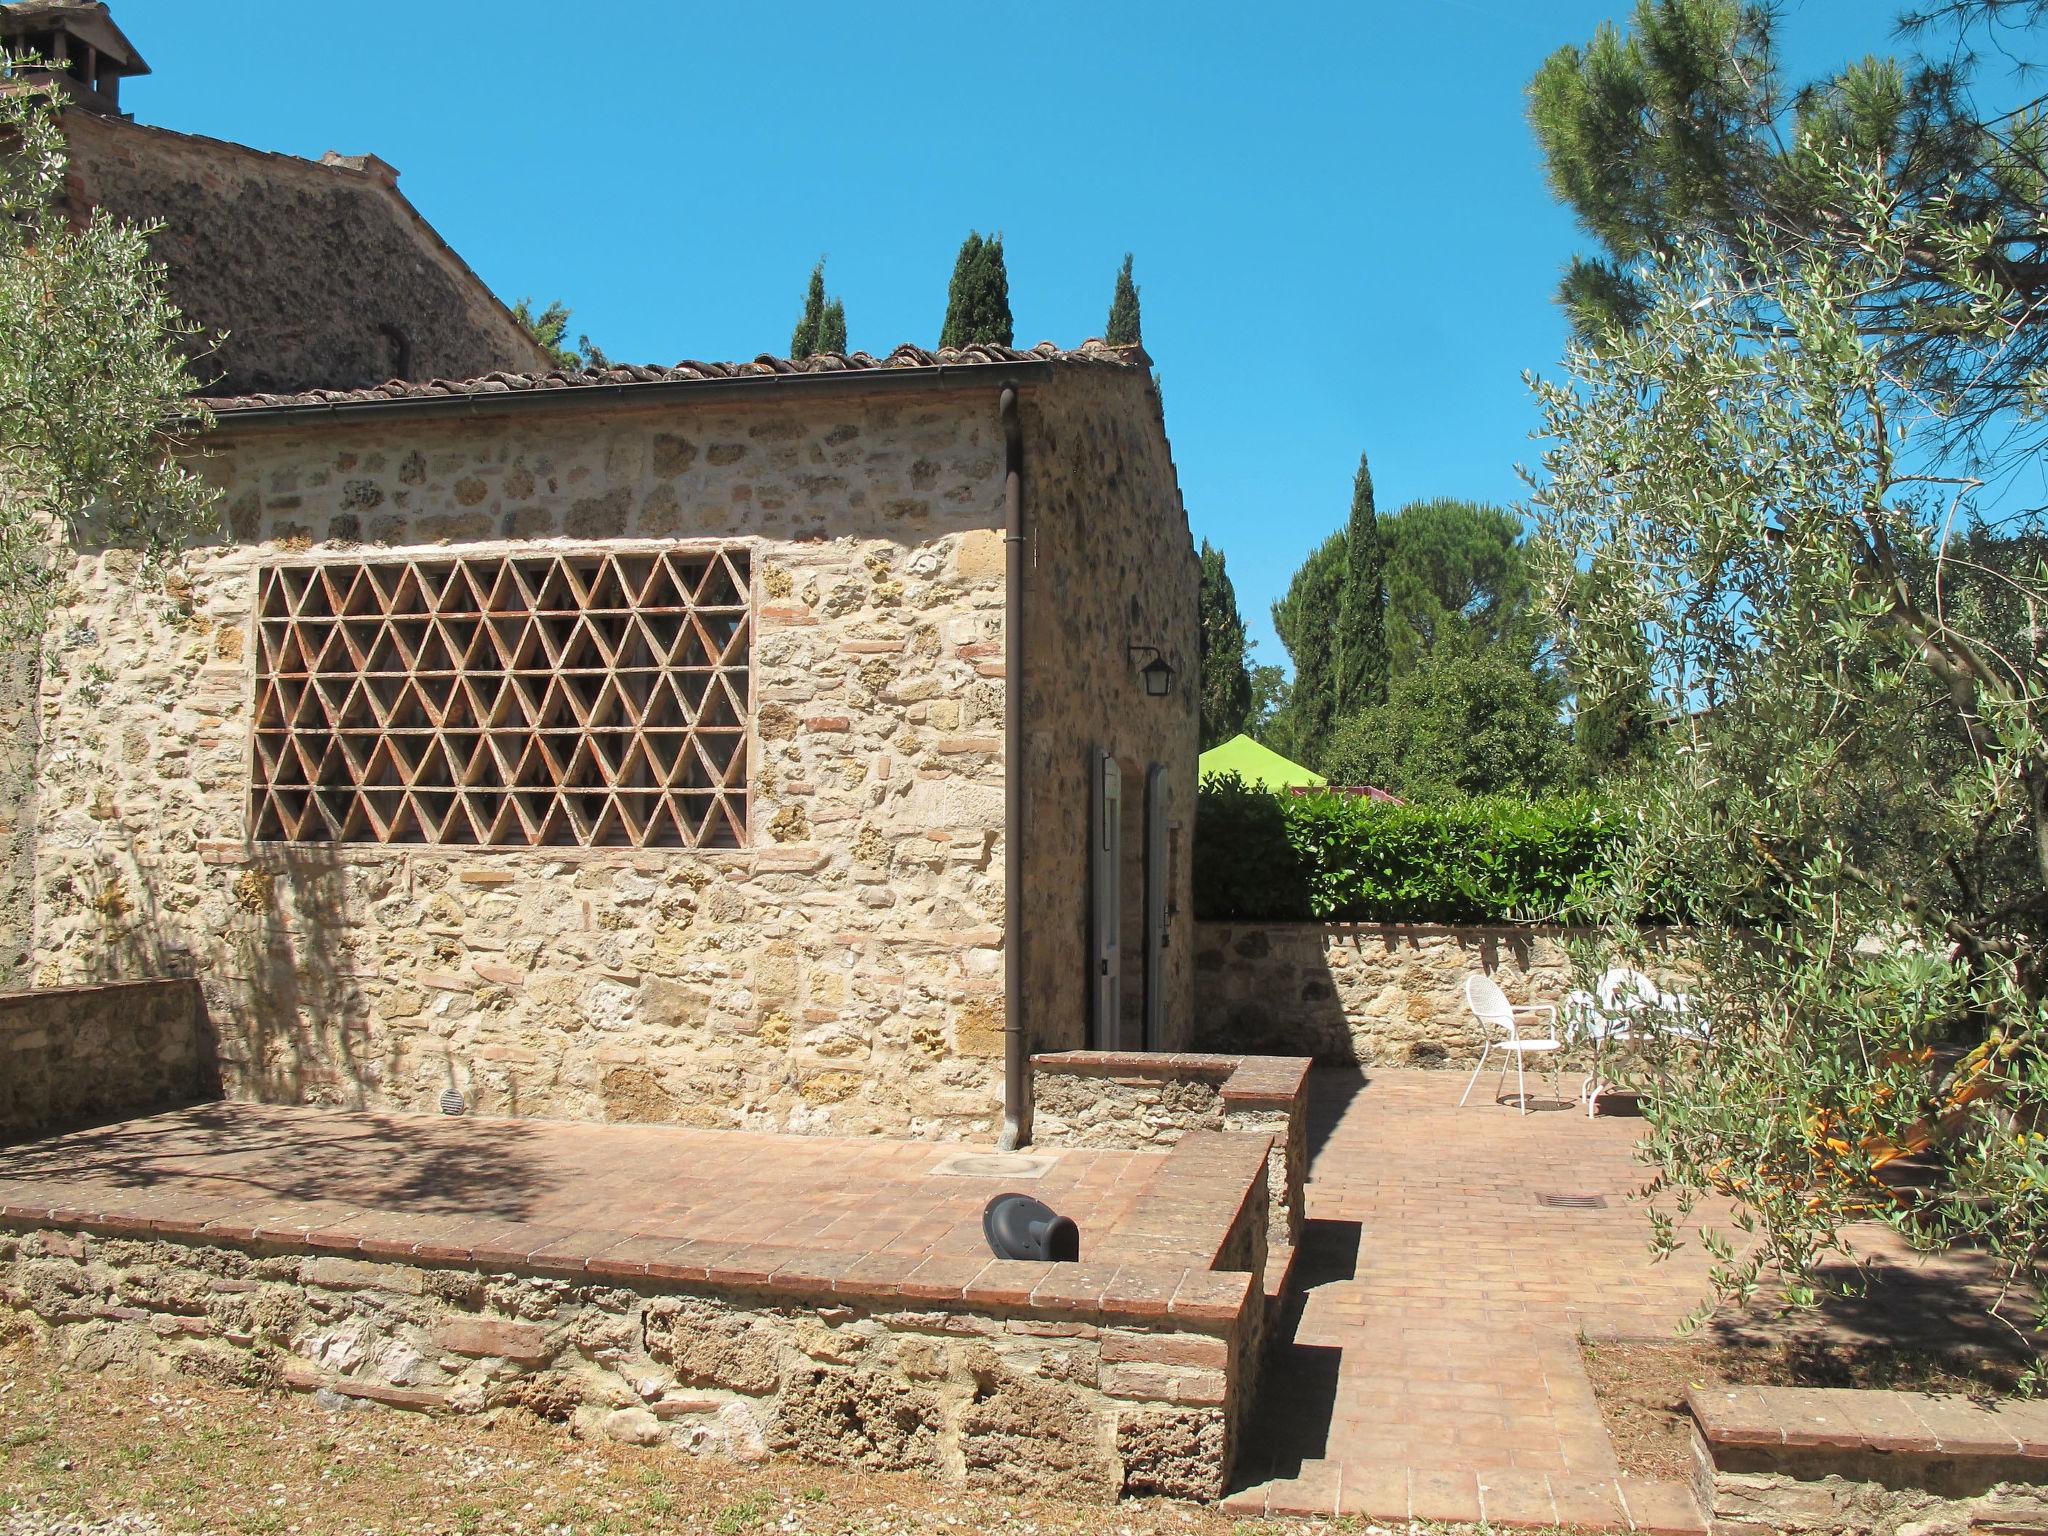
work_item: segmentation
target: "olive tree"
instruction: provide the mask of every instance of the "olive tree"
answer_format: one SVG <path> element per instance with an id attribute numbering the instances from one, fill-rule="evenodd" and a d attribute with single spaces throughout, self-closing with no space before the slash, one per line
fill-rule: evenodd
<path id="1" fill-rule="evenodd" d="M 194 386 L 186 351 L 198 339 L 169 300 L 163 269 L 149 256 L 150 229 L 97 213 L 75 222 L 63 207 L 66 150 L 54 103 L 44 91 L 19 88 L 0 93 L 0 223 L 0 646 L 34 641 L 62 596 L 67 550 L 81 543 L 129 546 L 144 554 L 146 571 L 160 572 L 162 559 L 212 516 L 218 496 L 180 457 L 211 420 L 188 400 Z"/>
<path id="2" fill-rule="evenodd" d="M 1978 407 L 1955 380 L 2007 376 L 2006 359 L 2041 320 L 1983 255 L 2006 232 L 1937 197 L 1902 202 L 1881 171 L 1809 141 L 1801 165 L 1837 215 L 1825 234 L 1790 241 L 1781 227 L 1682 240 L 1634 267 L 1641 309 L 1574 342 L 1562 377 L 1533 383 L 1551 445 L 1532 481 L 1546 584 L 1586 707 L 1652 689 L 1668 735 L 1631 808 L 1635 836 L 1619 882 L 1595 907 L 1606 936 L 1587 969 L 1642 955 L 1646 929 L 1676 918 L 1687 925 L 1693 1012 L 1666 1029 L 1641 1066 L 1661 1244 L 1678 1242 L 1702 1195 L 1733 1203 L 1736 1233 L 1708 1231 L 1720 1294 L 1745 1299 L 1774 1277 L 1798 1301 L 1839 1273 L 1849 1223 L 1882 1219 L 1925 1247 L 1983 1244 L 2031 1295 L 2048 1229 L 2048 1142 L 2035 1131 L 2048 1104 L 2048 549 L 2029 520 L 1986 528 L 1974 516 L 1981 485 L 1942 447 L 1953 414 Z M 1937 266 L 1943 279 L 1939 325 L 1976 349 L 1976 366 L 1926 375 L 1868 319 L 1877 301 L 1893 316 L 1904 275 Z M 2016 430 L 2042 409 L 2038 374 L 2005 407 Z M 1910 1156 L 1925 1166 L 1912 1188 L 1894 1176 Z"/>

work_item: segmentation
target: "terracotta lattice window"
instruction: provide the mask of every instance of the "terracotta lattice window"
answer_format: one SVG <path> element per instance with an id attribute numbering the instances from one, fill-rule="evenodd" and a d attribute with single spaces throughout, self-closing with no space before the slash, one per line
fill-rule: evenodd
<path id="1" fill-rule="evenodd" d="M 749 558 L 743 547 L 712 550 L 269 566 L 260 576 L 251 823 L 259 841 L 541 846 L 736 847 L 745 842 L 750 645 Z"/>

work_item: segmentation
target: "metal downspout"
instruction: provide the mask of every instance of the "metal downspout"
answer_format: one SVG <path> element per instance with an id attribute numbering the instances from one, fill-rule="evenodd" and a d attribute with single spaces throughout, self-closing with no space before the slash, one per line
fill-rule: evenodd
<path id="1" fill-rule="evenodd" d="M 1023 710 L 1024 600 L 1025 537 L 1022 486 L 1023 445 L 1016 386 L 1004 386 L 998 407 L 1004 442 L 1005 572 L 1004 631 L 1005 688 L 1004 751 L 1005 784 L 1004 863 L 1005 919 L 1004 950 L 1004 1121 L 998 1146 L 1013 1151 L 1031 1140 L 1030 1060 L 1023 1001 L 1023 841 L 1025 792 Z"/>

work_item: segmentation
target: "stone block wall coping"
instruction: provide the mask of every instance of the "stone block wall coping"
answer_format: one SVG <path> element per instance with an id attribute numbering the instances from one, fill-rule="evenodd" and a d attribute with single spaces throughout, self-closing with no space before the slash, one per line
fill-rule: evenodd
<path id="1" fill-rule="evenodd" d="M 1198 932 L 1255 931 L 1304 935 L 1316 934 L 1335 941 L 1372 936 L 1393 944 L 1405 939 L 1442 937 L 1470 940 L 1532 938 L 1589 939 L 1600 937 L 1603 930 L 1593 926 L 1548 923 L 1464 924 L 1410 923 L 1334 919 L 1289 921 L 1257 921 L 1246 919 L 1201 919 L 1196 925 Z M 1686 930 L 1675 927 L 1647 930 L 1655 938 L 1680 938 Z"/>
<path id="2" fill-rule="evenodd" d="M 173 977 L 83 984 L 46 988 L 0 991 L 0 1025 L 19 1026 L 21 1013 L 44 1009 L 53 1004 L 69 1000 L 86 1001 L 128 993 L 169 989 L 193 989 L 197 983 L 189 977 Z"/>
<path id="3" fill-rule="evenodd" d="M 250 1208 L 215 1220 L 169 1212 L 145 1217 L 71 1207 L 0 1203 L 0 1227 L 46 1232 L 53 1228 L 98 1236 L 237 1248 L 267 1254 L 306 1254 L 340 1263 L 370 1261 L 627 1284 L 641 1288 L 670 1284 L 812 1302 L 826 1298 L 918 1308 L 1022 1315 L 1101 1325 L 1170 1323 L 1186 1331 L 1230 1335 L 1258 1292 L 1256 1275 L 1167 1262 L 1096 1259 L 1070 1264 L 1016 1262 L 971 1255 L 881 1252 L 865 1254 L 768 1243 L 734 1243 L 543 1231 L 503 1222 L 416 1219 L 402 1232 L 326 1230 Z"/>
<path id="4" fill-rule="evenodd" d="M 1305 1100 L 1308 1072 L 1313 1063 L 1309 1057 L 1240 1055 L 1224 1053 L 1173 1053 L 1068 1051 L 1035 1055 L 1032 1063 L 1037 1071 L 1067 1075 L 1164 1080 L 1195 1080 L 1219 1083 L 1222 1099 L 1227 1108 L 1290 1108 Z"/>
<path id="5" fill-rule="evenodd" d="M 2008 1401 L 1991 1408 L 1959 1397 L 1903 1391 L 1763 1387 L 1695 1387 L 1687 1392 L 1688 1407 L 1709 1452 L 1767 1450 L 1827 1454 L 1875 1452 L 1907 1457 L 1990 1458 L 2041 1463 L 2037 1480 L 2048 1481 L 2048 1401 Z"/>

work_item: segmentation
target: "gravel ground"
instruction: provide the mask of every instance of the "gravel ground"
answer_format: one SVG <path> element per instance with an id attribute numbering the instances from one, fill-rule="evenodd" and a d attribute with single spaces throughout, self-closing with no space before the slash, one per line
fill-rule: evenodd
<path id="1" fill-rule="evenodd" d="M 153 1518 L 137 1514 L 124 1514 L 98 1519 L 29 1508 L 17 1508 L 9 1512 L 0 1528 L 0 1536 L 163 1536 L 163 1527 Z"/>

